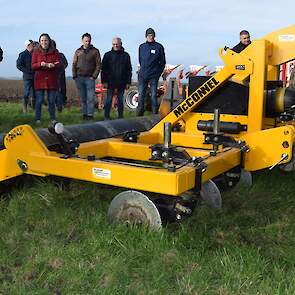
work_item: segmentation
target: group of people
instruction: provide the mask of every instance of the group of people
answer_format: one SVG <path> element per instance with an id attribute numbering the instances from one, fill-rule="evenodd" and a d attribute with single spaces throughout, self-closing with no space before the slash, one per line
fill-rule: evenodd
<path id="1" fill-rule="evenodd" d="M 124 105 L 123 101 L 124 91 L 130 87 L 132 75 L 132 68 L 130 56 L 123 47 L 121 38 L 117 37 L 112 39 L 112 49 L 104 54 L 102 61 L 99 50 L 91 44 L 91 36 L 88 32 L 82 35 L 82 44 L 75 52 L 72 64 L 72 76 L 74 80 L 80 97 L 83 119 L 88 120 L 92 120 L 94 116 L 95 94 L 95 81 L 101 71 L 101 81 L 107 90 L 106 100 L 104 106 L 104 119 L 109 121 L 113 95 L 116 95 L 117 99 L 118 117 L 123 119 L 124 113 Z M 23 102 L 23 111 L 26 112 L 29 104 L 29 98 L 32 97 L 32 105 L 35 109 L 35 117 L 36 123 L 41 123 L 41 111 L 46 93 L 47 95 L 49 115 L 51 120 L 56 120 L 55 107 L 56 104 L 58 111 L 62 111 L 62 107 L 66 102 L 66 92 L 65 69 L 69 65 L 64 55 L 57 50 L 55 41 L 51 39 L 47 32 L 40 35 L 38 42 L 34 42 L 31 40 L 25 40 L 25 50 L 19 54 L 17 61 L 17 68 L 23 72 L 24 89 Z M 146 42 L 139 46 L 139 57 L 140 69 L 138 74 L 139 84 L 139 104 L 137 112 L 138 117 L 144 115 L 144 102 L 148 85 L 150 84 L 152 105 L 152 113 L 158 113 L 157 89 L 158 81 L 165 67 L 166 62 L 164 48 L 161 44 L 155 41 L 155 32 L 151 27 L 145 31 Z"/>
<path id="2" fill-rule="evenodd" d="M 72 74 L 78 90 L 81 102 L 81 109 L 84 120 L 93 119 L 94 114 L 95 92 L 95 81 L 101 71 L 101 81 L 107 90 L 107 95 L 104 107 L 104 119 L 109 121 L 113 95 L 117 95 L 118 117 L 123 118 L 124 113 L 123 96 L 125 90 L 129 88 L 131 84 L 132 70 L 130 56 L 123 47 L 121 38 L 117 37 L 112 39 L 112 49 L 104 54 L 102 60 L 98 49 L 91 44 L 91 36 L 88 32 L 82 35 L 82 44 L 75 52 L 72 64 Z M 33 99 L 32 105 L 35 109 L 35 119 L 38 124 L 41 120 L 41 110 L 45 95 L 47 92 L 48 104 L 48 108 L 51 120 L 56 120 L 55 105 L 60 112 L 63 106 L 66 102 L 66 93 L 65 70 L 68 65 L 68 63 L 64 55 L 57 50 L 55 41 L 51 39 L 47 32 L 40 35 L 38 43 L 28 39 L 25 43 L 26 49 L 20 53 L 17 62 L 17 68 L 23 72 L 24 88 L 23 109 L 26 113 L 29 102 L 30 94 Z M 137 112 L 137 116 L 143 116 L 145 109 L 145 98 L 148 85 L 150 86 L 152 113 L 157 115 L 158 111 L 157 88 L 159 79 L 164 70 L 166 62 L 164 47 L 159 43 L 155 41 L 155 32 L 153 28 L 148 28 L 145 33 L 146 41 L 139 46 L 139 60 L 140 68 L 138 74 L 138 80 L 139 98 Z M 240 43 L 231 49 L 239 53 L 251 43 L 250 36 L 248 31 L 244 30 L 240 32 Z M 3 52 L 0 47 L 0 62 L 3 58 Z"/>

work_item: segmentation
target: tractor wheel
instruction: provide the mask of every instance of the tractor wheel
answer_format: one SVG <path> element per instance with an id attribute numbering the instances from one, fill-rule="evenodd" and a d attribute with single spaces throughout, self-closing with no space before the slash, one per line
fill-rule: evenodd
<path id="1" fill-rule="evenodd" d="M 160 215 L 158 210 L 154 204 L 147 196 L 140 192 L 130 190 L 119 193 L 112 201 L 109 207 L 108 212 L 108 218 L 110 222 L 120 222 L 124 223 L 128 225 L 144 225 L 152 229 L 156 230 L 160 230 L 162 227 L 162 223 Z"/>
<path id="2" fill-rule="evenodd" d="M 131 110 L 136 110 L 136 109 L 138 105 L 138 91 L 136 90 L 130 90 L 125 96 L 125 105 Z"/>

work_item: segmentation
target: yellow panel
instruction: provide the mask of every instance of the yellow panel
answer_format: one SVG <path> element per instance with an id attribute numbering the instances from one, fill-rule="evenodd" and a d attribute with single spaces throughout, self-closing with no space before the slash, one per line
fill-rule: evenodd
<path id="1" fill-rule="evenodd" d="M 27 160 L 28 170 L 26 173 L 33 174 L 41 172 L 47 174 L 94 182 L 111 185 L 164 194 L 173 195 L 178 195 L 185 191 L 192 189 L 195 185 L 195 169 L 192 167 L 184 167 L 179 169 L 175 172 L 169 172 L 165 169 L 146 168 L 134 167 L 127 165 L 111 163 L 107 163 L 99 160 L 95 161 L 89 161 L 82 159 L 73 158 L 67 159 L 62 159 L 58 157 L 50 156 L 33 155 Z"/>
<path id="2" fill-rule="evenodd" d="M 284 126 L 265 130 L 259 132 L 251 133 L 246 134 L 242 137 L 250 148 L 250 152 L 246 154 L 245 161 L 245 169 L 249 171 L 253 171 L 263 169 L 271 166 L 280 160 L 281 156 L 286 153 L 289 159 L 281 163 L 285 163 L 291 160 L 292 154 L 292 147 L 294 135 L 295 128 L 292 126 Z M 288 147 L 284 148 L 283 143 L 286 145 L 286 142 Z"/>
<path id="3" fill-rule="evenodd" d="M 16 162 L 14 161 L 12 162 L 7 150 L 5 149 L 0 151 L 0 181 L 6 180 L 8 179 L 22 174 L 22 172 L 16 164 Z"/>
<path id="4" fill-rule="evenodd" d="M 240 162 L 241 160 L 241 152 L 239 149 L 233 148 L 226 148 L 224 152 L 217 153 L 217 155 L 216 156 L 212 156 L 206 160 L 204 161 L 206 162 L 208 166 L 207 171 L 203 174 L 202 181 L 204 182 L 217 176 L 241 164 Z"/>
<path id="5" fill-rule="evenodd" d="M 279 65 L 294 59 L 295 45 L 295 25 L 290 26 L 271 33 L 263 37 L 263 39 L 268 41 L 272 44 L 270 45 L 271 49 L 269 51 L 268 64 L 273 65 Z"/>

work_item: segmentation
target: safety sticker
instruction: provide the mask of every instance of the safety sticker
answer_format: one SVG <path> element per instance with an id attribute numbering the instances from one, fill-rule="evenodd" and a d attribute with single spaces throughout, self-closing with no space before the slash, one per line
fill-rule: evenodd
<path id="1" fill-rule="evenodd" d="M 279 35 L 279 42 L 294 42 L 295 40 L 295 35 L 293 34 L 289 34 L 287 35 Z"/>
<path id="2" fill-rule="evenodd" d="M 92 168 L 92 173 L 95 178 L 110 179 L 111 179 L 111 170 L 107 169 L 97 168 Z"/>

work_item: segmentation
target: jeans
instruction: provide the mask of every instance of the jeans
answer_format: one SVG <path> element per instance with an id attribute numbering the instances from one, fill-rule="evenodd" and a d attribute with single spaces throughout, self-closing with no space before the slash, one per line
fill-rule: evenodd
<path id="1" fill-rule="evenodd" d="M 56 103 L 57 109 L 60 113 L 62 111 L 63 105 L 63 97 L 61 91 L 58 90 L 56 93 Z"/>
<path id="2" fill-rule="evenodd" d="M 35 95 L 34 84 L 34 80 L 32 79 L 27 79 L 23 80 L 23 89 L 24 93 L 23 102 L 24 107 L 26 108 L 29 103 L 29 98 L 31 94 L 32 96 L 32 105 L 34 108 L 35 104 Z"/>
<path id="3" fill-rule="evenodd" d="M 35 119 L 37 120 L 41 120 L 41 112 L 43 101 L 44 101 L 45 93 L 46 90 L 42 89 L 43 90 L 36 90 L 36 96 L 35 115 Z M 56 90 L 51 89 L 47 89 L 48 101 L 48 110 L 50 115 L 50 119 L 53 120 L 55 120 L 55 104 Z"/>
<path id="4" fill-rule="evenodd" d="M 137 116 L 143 116 L 144 113 L 145 101 L 146 92 L 148 84 L 150 85 L 151 97 L 152 110 L 153 114 L 157 114 L 158 112 L 157 90 L 158 84 L 158 78 L 154 78 L 148 79 L 139 78 L 138 84 L 139 94 L 139 101 L 137 109 Z"/>
<path id="5" fill-rule="evenodd" d="M 115 90 L 116 89 L 108 89 L 107 92 L 107 96 L 106 101 L 104 107 L 104 115 L 105 119 L 109 119 L 110 117 L 110 112 L 112 104 L 112 100 Z M 123 101 L 124 89 L 119 89 L 121 90 L 117 90 L 117 100 L 118 116 L 119 118 L 123 118 L 123 114 L 124 106 Z"/>
<path id="6" fill-rule="evenodd" d="M 82 112 L 84 116 L 93 116 L 94 110 L 95 90 L 95 80 L 88 77 L 78 76 L 75 80 L 77 88 L 79 93 L 82 106 Z"/>
<path id="7" fill-rule="evenodd" d="M 65 72 L 61 73 L 61 75 L 59 79 L 59 89 L 60 87 L 59 91 L 61 95 L 63 104 L 65 107 L 67 100 L 67 92 L 66 83 Z"/>

